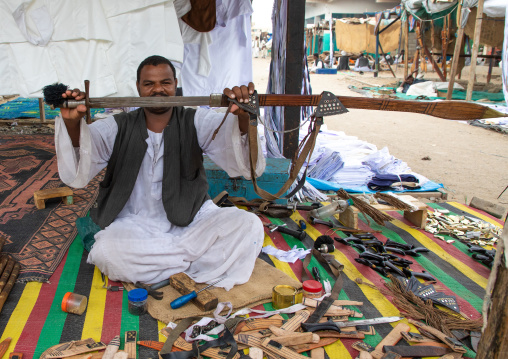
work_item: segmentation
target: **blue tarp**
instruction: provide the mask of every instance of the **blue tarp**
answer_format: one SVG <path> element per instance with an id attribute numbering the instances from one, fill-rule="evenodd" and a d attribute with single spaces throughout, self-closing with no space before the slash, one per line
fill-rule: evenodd
<path id="1" fill-rule="evenodd" d="M 327 191 L 336 191 L 340 189 L 343 189 L 348 192 L 355 193 L 374 193 L 377 191 L 370 190 L 367 185 L 357 186 L 350 187 L 341 185 L 333 182 L 306 177 L 306 180 L 318 190 Z M 410 190 L 406 190 L 402 191 L 407 193 L 414 192 L 420 192 L 435 191 L 440 188 L 443 188 L 443 185 L 432 181 L 429 181 L 424 184 L 418 189 Z M 398 191 L 393 190 L 394 193 Z"/>

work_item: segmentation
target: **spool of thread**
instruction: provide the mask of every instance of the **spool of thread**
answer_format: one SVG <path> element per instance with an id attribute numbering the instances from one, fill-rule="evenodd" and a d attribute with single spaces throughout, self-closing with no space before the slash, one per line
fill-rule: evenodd
<path id="1" fill-rule="evenodd" d="M 283 309 L 302 302 L 302 292 L 294 287 L 287 285 L 278 285 L 273 287 L 272 294 L 272 306 L 276 309 Z"/>
<path id="2" fill-rule="evenodd" d="M 70 292 L 67 292 L 64 296 L 62 302 L 61 307 L 64 312 L 80 315 L 82 315 L 86 309 L 87 305 L 87 297 L 82 295 Z"/>

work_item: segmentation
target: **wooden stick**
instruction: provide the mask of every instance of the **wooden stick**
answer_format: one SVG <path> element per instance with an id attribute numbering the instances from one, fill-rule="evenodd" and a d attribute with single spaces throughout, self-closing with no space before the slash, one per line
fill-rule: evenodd
<path id="1" fill-rule="evenodd" d="M 453 56 L 449 82 L 447 95 L 446 100 L 451 100 L 453 91 L 453 86 L 455 81 L 455 77 L 457 72 L 459 57 L 461 51 L 464 34 L 464 29 L 461 25 L 462 16 L 460 3 L 457 9 L 457 17 L 458 17 L 457 21 L 459 28 L 457 33 L 455 47 Z"/>
<path id="2" fill-rule="evenodd" d="M 0 277 L 0 292 L 2 292 L 4 287 L 8 281 L 15 263 L 15 262 L 12 258 L 8 258 L 8 261 L 6 266 Z"/>
<path id="3" fill-rule="evenodd" d="M 5 255 L 2 255 L 0 258 L 0 275 L 2 274 L 4 269 L 7 264 L 9 257 Z M 1 287 L 0 290 L 1 292 Z"/>
<path id="4" fill-rule="evenodd" d="M 483 15 L 484 0 L 478 0 L 476 22 L 475 26 L 474 39 L 471 60 L 470 66 L 469 77 L 466 95 L 466 101 L 471 101 L 472 97 L 473 88 L 475 80 L 476 72 L 476 62 L 478 53 Z"/>
<path id="5" fill-rule="evenodd" d="M 42 98 L 39 98 L 38 100 L 39 104 L 40 120 L 41 123 L 45 123 L 46 119 L 45 112 L 44 103 Z"/>
<path id="6" fill-rule="evenodd" d="M 0 313 L 10 292 L 15 283 L 17 278 L 19 274 L 20 266 L 20 264 L 16 262 L 13 269 L 8 281 L 4 288 L 2 290 L 0 294 Z"/>
<path id="7" fill-rule="evenodd" d="M 284 336 L 276 336 L 269 338 L 272 340 L 277 342 L 282 345 L 286 346 L 290 346 L 303 344 L 314 343 L 318 343 L 320 339 L 318 335 L 310 332 L 304 333 L 290 333 Z"/>
<path id="8" fill-rule="evenodd" d="M 405 44 L 404 57 L 404 80 L 406 80 L 408 76 L 409 66 L 409 18 L 406 18 L 406 20 L 404 28 Z"/>
<path id="9" fill-rule="evenodd" d="M 11 338 L 9 337 L 0 343 L 0 357 L 1 359 L 7 350 L 11 342 Z"/>

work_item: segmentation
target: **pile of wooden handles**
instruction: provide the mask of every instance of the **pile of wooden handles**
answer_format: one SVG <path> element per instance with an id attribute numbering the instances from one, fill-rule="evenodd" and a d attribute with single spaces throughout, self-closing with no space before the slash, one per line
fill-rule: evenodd
<path id="1" fill-rule="evenodd" d="M 20 269 L 20 264 L 10 256 L 3 253 L 0 257 L 0 313 L 4 305 L 9 294 L 15 283 L 19 273 Z M 0 253 L 1 253 L 6 239 L 0 236 Z"/>

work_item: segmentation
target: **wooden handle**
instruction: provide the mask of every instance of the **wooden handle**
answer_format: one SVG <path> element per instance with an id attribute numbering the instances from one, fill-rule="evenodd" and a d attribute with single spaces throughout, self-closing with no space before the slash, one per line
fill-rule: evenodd
<path id="1" fill-rule="evenodd" d="M 282 345 L 286 346 L 290 346 L 315 342 L 319 342 L 319 336 L 314 334 L 309 332 L 304 333 L 293 333 L 282 336 L 278 336 L 272 337 L 270 339 L 277 342 Z"/>
<path id="2" fill-rule="evenodd" d="M 183 273 L 177 273 L 169 278 L 170 280 L 170 285 L 178 291 L 181 295 L 187 295 L 194 291 L 200 290 L 196 286 L 196 284 L 190 277 Z M 202 311 L 207 311 L 212 310 L 216 308 L 218 303 L 218 298 L 207 290 L 205 290 L 197 294 L 197 297 L 191 300 L 192 303 Z"/>
<path id="3" fill-rule="evenodd" d="M 294 315 L 294 316 L 281 326 L 280 329 L 291 332 L 293 332 L 300 328 L 302 322 L 305 322 L 310 316 L 310 312 L 307 310 L 303 310 L 298 312 Z"/>
<path id="4" fill-rule="evenodd" d="M 409 332 L 411 328 L 407 324 L 403 323 L 398 323 L 392 330 L 376 347 L 376 348 L 371 354 L 373 358 L 378 359 L 382 358 L 384 354 L 382 348 L 386 345 L 396 345 L 402 338 L 401 332 Z"/>
<path id="5" fill-rule="evenodd" d="M 86 112 L 86 120 L 87 124 L 91 124 L 92 120 L 91 122 L 90 102 L 90 96 L 89 98 L 90 92 L 89 88 L 90 86 L 90 82 L 89 80 L 85 80 L 84 82 L 85 86 L 85 93 L 86 91 L 85 100 L 85 104 L 87 109 Z"/>

